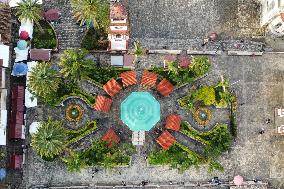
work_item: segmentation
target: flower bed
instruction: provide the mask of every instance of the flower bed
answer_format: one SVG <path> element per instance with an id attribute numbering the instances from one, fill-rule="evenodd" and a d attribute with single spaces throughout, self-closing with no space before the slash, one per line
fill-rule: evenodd
<path id="1" fill-rule="evenodd" d="M 70 105 L 66 108 L 65 115 L 67 120 L 71 122 L 79 122 L 82 118 L 84 111 L 80 105 L 76 104 L 72 104 Z"/>
<path id="2" fill-rule="evenodd" d="M 194 120 L 198 123 L 196 124 L 203 126 L 208 125 L 211 119 L 212 115 L 211 111 L 208 108 L 204 107 L 199 107 L 198 109 L 194 111 L 193 116 Z"/>

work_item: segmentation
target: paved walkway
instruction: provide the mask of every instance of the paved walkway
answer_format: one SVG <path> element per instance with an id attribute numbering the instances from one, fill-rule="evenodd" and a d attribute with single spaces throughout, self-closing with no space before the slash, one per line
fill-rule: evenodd
<path id="1" fill-rule="evenodd" d="M 71 5 L 69 0 L 44 0 L 43 2 L 45 11 L 46 10 L 48 10 L 52 8 L 55 8 L 59 10 L 61 15 L 59 23 L 53 25 L 55 29 L 58 38 L 59 44 L 59 50 L 64 50 L 68 48 L 76 48 L 80 47 L 81 41 L 83 36 L 82 27 L 79 26 L 76 22 L 74 18 L 73 18 Z"/>

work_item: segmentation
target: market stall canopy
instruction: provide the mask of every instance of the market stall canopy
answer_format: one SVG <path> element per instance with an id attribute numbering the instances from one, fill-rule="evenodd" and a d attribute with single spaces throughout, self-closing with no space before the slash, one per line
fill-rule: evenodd
<path id="1" fill-rule="evenodd" d="M 180 130 L 181 120 L 180 116 L 172 114 L 171 114 L 167 117 L 166 121 L 166 125 L 165 128 L 168 129 L 175 130 L 173 131 L 178 131 Z"/>
<path id="2" fill-rule="evenodd" d="M 176 141 L 176 140 L 167 130 L 163 132 L 156 140 L 156 141 L 163 149 L 168 150 Z"/>
<path id="3" fill-rule="evenodd" d="M 19 37 L 20 35 L 20 39 L 23 40 L 27 40 L 29 37 L 29 33 L 26 31 L 21 31 Z"/>
<path id="4" fill-rule="evenodd" d="M 27 49 L 28 44 L 27 43 L 25 40 L 19 40 L 17 43 L 17 47 L 19 50 L 23 50 Z"/>
<path id="5" fill-rule="evenodd" d="M 110 109 L 112 104 L 112 100 L 111 99 L 104 96 L 97 96 L 95 106 L 94 104 L 94 109 L 98 111 L 104 112 L 105 113 L 109 112 Z"/>
<path id="6" fill-rule="evenodd" d="M 132 85 L 137 84 L 136 73 L 133 69 L 132 71 L 127 71 L 120 74 L 120 76 L 122 79 L 123 86 L 126 87 L 130 85 Z"/>
<path id="7" fill-rule="evenodd" d="M 24 50 L 20 50 L 19 48 L 15 47 L 14 49 L 16 56 L 15 62 L 20 62 L 28 59 L 28 54 L 29 50 L 28 48 Z"/>
<path id="8" fill-rule="evenodd" d="M 172 91 L 174 90 L 174 86 L 166 79 L 163 79 L 157 86 L 157 90 L 161 95 L 165 96 L 169 96 Z"/>
<path id="9" fill-rule="evenodd" d="M 51 58 L 51 50 L 47 49 L 31 49 L 30 52 L 30 58 L 31 60 L 44 61 L 49 61 Z"/>
<path id="10" fill-rule="evenodd" d="M 141 81 L 141 85 L 143 85 L 145 87 L 150 88 L 155 87 L 158 75 L 155 73 L 150 72 L 146 70 L 143 73 Z"/>
<path id="11" fill-rule="evenodd" d="M 109 80 L 103 87 L 103 88 L 107 94 L 111 96 L 112 97 L 116 95 L 122 88 L 117 81 L 113 78 Z"/>
<path id="12" fill-rule="evenodd" d="M 23 63 L 14 63 L 13 69 L 12 71 L 12 75 L 15 76 L 23 76 L 27 74 L 28 69 L 27 64 Z"/>
<path id="13" fill-rule="evenodd" d="M 21 23 L 21 25 L 19 29 L 19 36 L 22 31 L 23 31 L 27 32 L 30 38 L 32 39 L 33 35 L 33 22 L 32 22 L 29 20 L 22 20 Z"/>
<path id="14" fill-rule="evenodd" d="M 118 135 L 114 132 L 114 130 L 110 128 L 109 130 L 108 128 L 108 130 L 102 138 L 103 141 L 107 142 L 107 146 L 110 147 L 111 147 L 115 144 L 119 143 L 120 139 Z"/>
<path id="15" fill-rule="evenodd" d="M 59 10 L 57 9 L 50 9 L 44 13 L 44 16 L 47 21 L 58 21 L 60 16 Z"/>

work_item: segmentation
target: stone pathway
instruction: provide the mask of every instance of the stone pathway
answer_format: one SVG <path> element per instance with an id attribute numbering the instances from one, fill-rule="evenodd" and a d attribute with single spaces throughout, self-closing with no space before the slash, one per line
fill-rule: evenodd
<path id="1" fill-rule="evenodd" d="M 64 50 L 70 48 L 76 48 L 80 47 L 81 42 L 83 35 L 83 28 L 79 26 L 73 18 L 71 5 L 69 0 L 44 0 L 43 2 L 45 11 L 46 10 L 48 10 L 52 8 L 55 8 L 59 10 L 61 15 L 59 23 L 53 25 L 55 29 L 57 36 L 59 44 L 59 50 Z"/>

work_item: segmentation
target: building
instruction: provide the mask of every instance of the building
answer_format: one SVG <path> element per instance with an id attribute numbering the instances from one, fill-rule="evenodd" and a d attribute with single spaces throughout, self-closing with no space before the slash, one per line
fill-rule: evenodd
<path id="1" fill-rule="evenodd" d="M 122 52 L 120 51 L 126 52 L 128 48 L 129 32 L 129 28 L 128 23 L 129 23 L 128 19 L 128 15 L 125 7 L 122 3 L 118 2 L 110 4 L 110 25 L 108 34 L 109 46 L 109 50 L 114 52 L 118 51 Z"/>
<path id="2" fill-rule="evenodd" d="M 260 17 L 261 26 L 267 26 L 270 32 L 276 36 L 284 36 L 284 1 L 282 0 L 258 0 L 260 1 L 262 6 L 261 9 L 261 19 Z"/>

